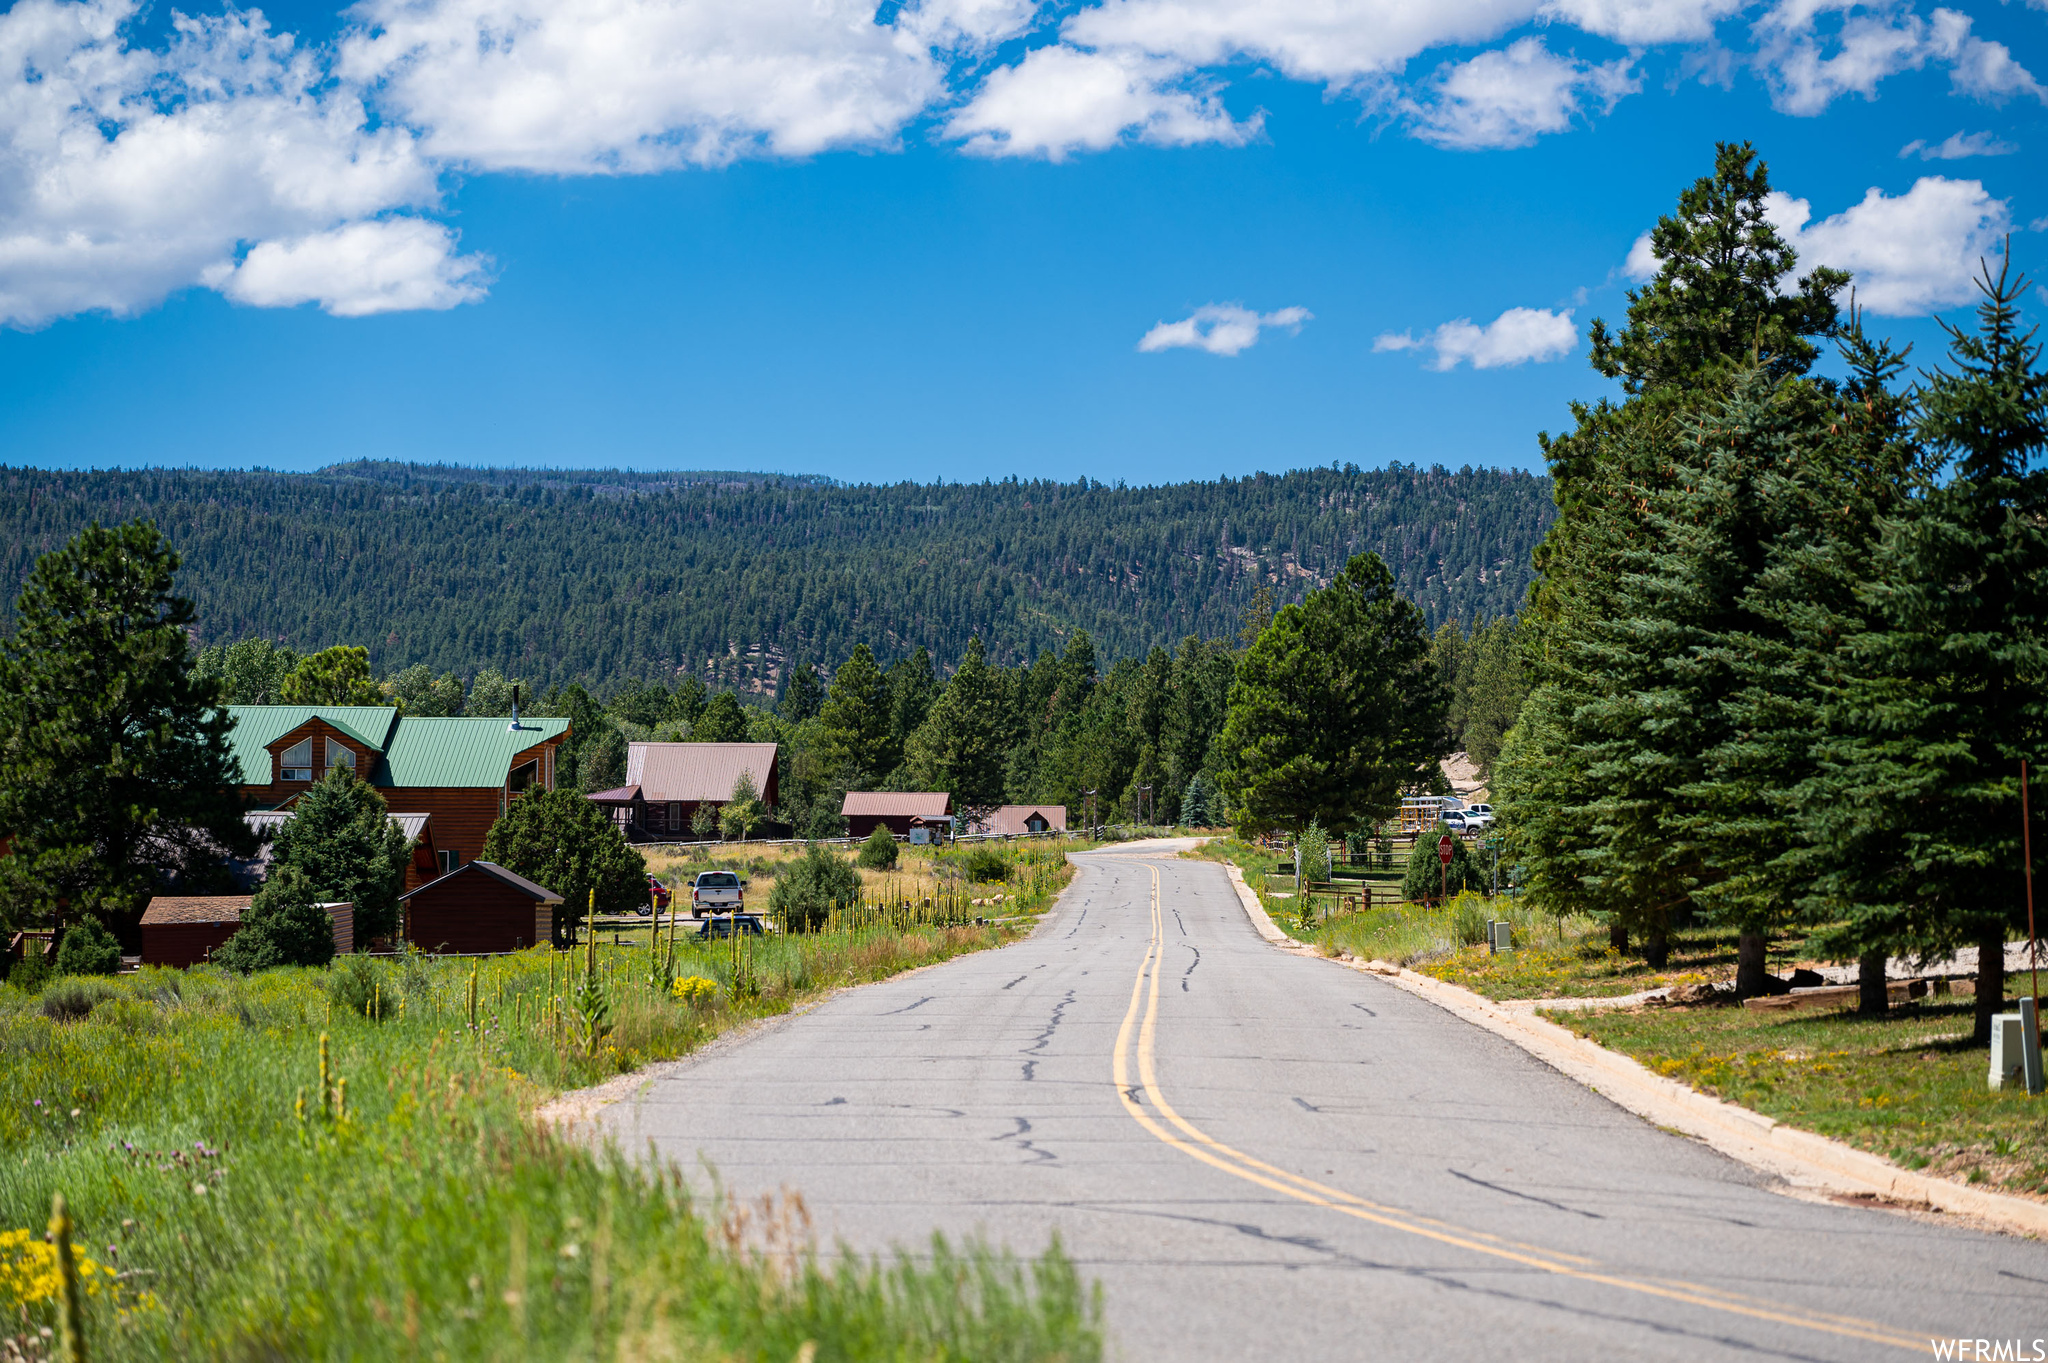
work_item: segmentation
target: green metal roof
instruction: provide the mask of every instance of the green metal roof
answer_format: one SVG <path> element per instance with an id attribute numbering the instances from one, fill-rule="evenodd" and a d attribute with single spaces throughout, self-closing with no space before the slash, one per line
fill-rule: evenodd
<path id="1" fill-rule="evenodd" d="M 571 722 L 565 718 L 522 718 L 517 732 L 510 731 L 508 718 L 421 718 L 401 718 L 373 780 L 379 786 L 500 787 L 506 782 L 513 758 L 521 751 L 568 732 Z"/>
<path id="2" fill-rule="evenodd" d="M 267 746 L 315 717 L 380 751 L 384 751 L 399 710 L 393 707 L 349 706 L 270 705 L 266 706 L 230 706 L 227 711 L 236 724 L 230 735 L 231 749 L 241 769 L 244 785 L 269 785 L 273 771 Z"/>
<path id="3" fill-rule="evenodd" d="M 522 718 L 517 732 L 511 731 L 509 718 L 406 718 L 394 707 L 340 706 L 232 706 L 227 709 L 236 723 L 229 740 L 246 785 L 269 786 L 273 772 L 267 745 L 316 717 L 385 754 L 368 778 L 378 787 L 501 787 L 507 779 L 513 758 L 521 751 L 569 732 L 570 721 L 564 718 Z"/>

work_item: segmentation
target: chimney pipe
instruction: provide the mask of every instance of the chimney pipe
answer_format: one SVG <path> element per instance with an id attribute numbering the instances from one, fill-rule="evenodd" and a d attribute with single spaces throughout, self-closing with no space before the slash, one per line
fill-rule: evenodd
<path id="1" fill-rule="evenodd" d="M 515 684 L 512 705 L 511 721 L 507 731 L 514 732 L 520 731 L 519 709 L 520 685 Z"/>

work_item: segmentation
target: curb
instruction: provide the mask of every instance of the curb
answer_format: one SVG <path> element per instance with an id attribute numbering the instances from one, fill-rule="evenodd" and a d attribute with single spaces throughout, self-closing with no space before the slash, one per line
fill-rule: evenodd
<path id="1" fill-rule="evenodd" d="M 1970 1217 L 1985 1227 L 2032 1238 L 2048 1238 L 2048 1205 L 1917 1173 L 1840 1141 L 1786 1125 L 1745 1108 L 1702 1094 L 1547 1020 L 1514 1012 L 1473 992 L 1382 961 L 1365 962 L 1328 958 L 1292 939 L 1274 925 L 1234 865 L 1228 870 L 1250 921 L 1262 938 L 1297 955 L 1311 956 L 1378 977 L 1504 1039 L 1632 1113 L 1666 1129 L 1697 1139 L 1730 1158 L 1768 1173 L 1802 1193 L 1861 1199 Z"/>

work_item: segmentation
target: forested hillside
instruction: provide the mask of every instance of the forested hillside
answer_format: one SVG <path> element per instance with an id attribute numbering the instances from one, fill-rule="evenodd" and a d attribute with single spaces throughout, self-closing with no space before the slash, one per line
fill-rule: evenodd
<path id="1" fill-rule="evenodd" d="M 1229 638 L 1261 583 L 1283 604 L 1325 581 L 1359 550 L 1377 550 L 1432 623 L 1500 617 L 1518 609 L 1530 576 L 1530 552 L 1553 516 L 1548 480 L 1516 472 L 1345 468 L 1148 488 L 1042 482 L 872 486 L 754 475 L 484 470 L 360 463 L 304 474 L 162 470 L 69 472 L 0 468 L 0 565 L 9 602 L 33 563 L 89 522 L 153 517 L 184 559 L 178 587 L 196 600 L 202 644 L 263 636 L 306 652 L 341 642 L 366 646 L 380 674 L 418 663 L 465 676 L 490 666 L 541 684 L 693 675 L 746 691 L 774 690 L 791 660 L 832 665 L 864 642 L 884 661 L 922 647 L 949 669 L 979 632 L 994 663 L 1026 660 L 1085 628 L 1107 658 L 1139 656 L 1192 634 Z"/>

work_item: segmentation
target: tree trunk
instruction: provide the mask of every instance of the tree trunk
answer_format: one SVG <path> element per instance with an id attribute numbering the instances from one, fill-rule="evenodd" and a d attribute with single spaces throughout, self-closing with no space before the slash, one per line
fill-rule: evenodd
<path id="1" fill-rule="evenodd" d="M 1669 949 L 1669 938 L 1666 929 L 1660 925 L 1649 929 L 1646 935 L 1644 947 L 1644 957 L 1646 962 L 1652 969 L 1662 970 L 1668 961 Z"/>
<path id="2" fill-rule="evenodd" d="M 1616 951 L 1625 953 L 1628 948 L 1628 928 L 1622 920 L 1616 918 L 1609 923 L 1609 935 L 1610 947 Z"/>
<path id="3" fill-rule="evenodd" d="M 1745 999 L 1766 994 L 1767 954 L 1767 940 L 1763 932 L 1743 931 L 1738 936 L 1738 964 L 1736 980 L 1736 996 Z"/>
<path id="4" fill-rule="evenodd" d="M 1994 923 L 1980 934 L 1974 1017 L 1973 1044 L 1988 1046 L 1991 1038 L 1992 1016 L 2003 1009 L 2005 989 L 2004 954 L 2004 935 L 2002 923 Z"/>
<path id="5" fill-rule="evenodd" d="M 1883 1015 L 1889 1011 L 1889 994 L 1887 980 L 1888 953 L 1882 950 L 1862 954 L 1858 959 L 1859 1015 Z"/>

